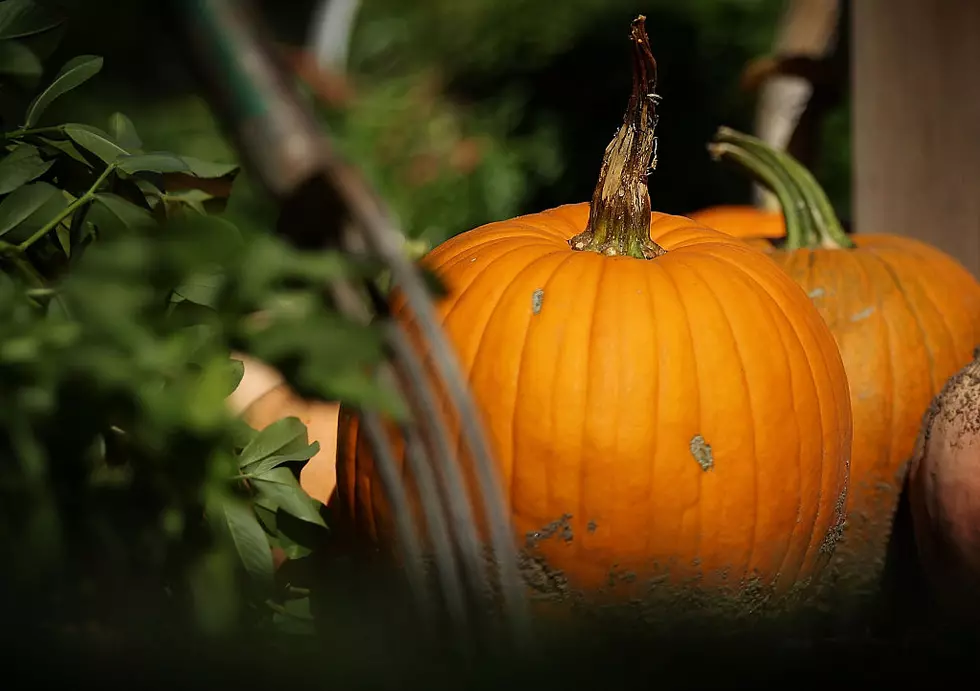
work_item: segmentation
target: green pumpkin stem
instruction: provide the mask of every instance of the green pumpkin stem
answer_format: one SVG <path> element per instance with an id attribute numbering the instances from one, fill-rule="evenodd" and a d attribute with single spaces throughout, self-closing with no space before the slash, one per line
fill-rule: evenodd
<path id="1" fill-rule="evenodd" d="M 815 235 L 815 230 L 812 217 L 806 210 L 806 203 L 797 186 L 785 171 L 770 165 L 763 159 L 743 147 L 726 141 L 713 143 L 708 146 L 709 151 L 714 159 L 728 161 L 748 171 L 752 177 L 772 191 L 778 199 L 785 219 L 787 234 L 785 249 L 792 250 L 807 246 Z"/>
<path id="2" fill-rule="evenodd" d="M 657 67 L 645 29 L 645 17 L 639 16 L 631 24 L 631 38 L 633 46 L 633 89 L 622 126 L 605 150 L 599 177 L 591 202 L 588 224 L 585 231 L 569 240 L 569 244 L 574 250 L 591 251 L 610 256 L 627 256 L 639 259 L 651 259 L 667 252 L 650 238 L 651 204 L 647 180 L 649 170 L 655 166 L 656 139 L 655 132 L 657 121 L 656 107 L 659 97 L 655 91 L 657 83 Z"/>
<path id="3" fill-rule="evenodd" d="M 780 196 L 780 202 L 787 220 L 787 236 L 786 249 L 815 248 L 837 249 L 852 248 L 855 244 L 843 229 L 826 194 L 809 170 L 788 153 L 773 148 L 760 139 L 722 126 L 716 133 L 713 144 L 708 147 L 717 158 L 728 158 L 747 171 L 755 180 L 779 194 L 771 182 L 777 177 L 790 183 L 790 188 L 784 196 Z M 789 225 L 789 208 L 801 208 L 813 232 L 792 234 Z M 726 152 L 737 149 L 741 155 L 737 158 Z"/>

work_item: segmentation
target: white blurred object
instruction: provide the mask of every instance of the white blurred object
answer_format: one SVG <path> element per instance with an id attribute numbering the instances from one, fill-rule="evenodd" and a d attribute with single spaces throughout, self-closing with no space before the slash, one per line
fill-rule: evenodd
<path id="1" fill-rule="evenodd" d="M 355 19 L 360 6 L 360 0 L 321 0 L 314 12 L 310 28 L 309 49 L 319 67 L 332 69 L 339 72 L 345 71 L 348 57 L 350 41 Z"/>
<path id="2" fill-rule="evenodd" d="M 773 51 L 775 55 L 808 57 L 816 59 L 824 58 L 836 47 L 838 23 L 842 8 L 841 0 L 787 0 L 783 16 L 774 41 Z M 807 109 L 813 94 L 813 86 L 809 80 L 803 77 L 785 74 L 774 74 L 762 86 L 759 94 L 755 126 L 757 136 L 775 149 L 786 150 L 803 114 Z M 757 205 L 777 210 L 779 206 L 774 194 L 756 184 L 753 189 Z"/>

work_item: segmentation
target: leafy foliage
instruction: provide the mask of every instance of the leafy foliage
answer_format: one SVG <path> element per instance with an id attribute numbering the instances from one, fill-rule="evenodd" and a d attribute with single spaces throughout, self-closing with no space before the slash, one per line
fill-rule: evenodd
<path id="1" fill-rule="evenodd" d="M 17 121 L 5 120 L 0 158 L 0 538 L 10 559 L 5 592 L 33 603 L 39 624 L 60 631 L 81 623 L 120 637 L 148 617 L 165 628 L 196 622 L 205 632 L 226 633 L 246 621 L 261 625 L 285 621 L 308 628 L 303 594 L 276 582 L 274 549 L 299 560 L 329 534 L 318 503 L 299 488 L 298 469 L 319 450 L 300 421 L 289 417 L 258 433 L 230 414 L 225 398 L 240 382 L 244 368 L 231 352 L 247 352 L 279 368 L 294 387 L 305 393 L 401 413 L 398 402 L 371 374 L 382 353 L 378 330 L 348 322 L 326 306 L 322 293 L 326 281 L 375 271 L 336 254 L 299 252 L 271 235 L 268 228 L 242 229 L 222 216 L 239 167 L 146 147 L 130 117 L 115 111 L 103 128 L 84 122 L 50 123 L 50 108 L 99 75 L 104 61 L 90 54 L 72 58 L 42 82 L 42 57 L 31 48 L 63 24 L 61 18 L 30 0 L 0 1 L 0 54 L 5 87 L 16 82 L 24 87 Z"/>

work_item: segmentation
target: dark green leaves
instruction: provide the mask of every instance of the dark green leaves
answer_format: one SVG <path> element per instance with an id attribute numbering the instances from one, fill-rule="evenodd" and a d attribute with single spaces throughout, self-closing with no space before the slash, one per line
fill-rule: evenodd
<path id="1" fill-rule="evenodd" d="M 240 167 L 236 164 L 219 163 L 204 161 L 191 156 L 183 156 L 182 158 L 186 165 L 189 172 L 193 175 L 200 178 L 218 178 L 230 175 L 237 172 Z"/>
<path id="2" fill-rule="evenodd" d="M 136 131 L 135 126 L 127 116 L 120 112 L 114 112 L 109 119 L 109 134 L 122 146 L 128 150 L 135 152 L 141 150 L 143 145 L 141 140 Z"/>
<path id="3" fill-rule="evenodd" d="M 290 469 L 282 467 L 264 473 L 261 477 L 251 477 L 250 481 L 258 496 L 255 502 L 271 511 L 279 509 L 303 521 L 322 527 L 327 527 L 319 513 L 320 503 L 310 497 L 301 487 Z"/>
<path id="4" fill-rule="evenodd" d="M 4 158 L 0 160 L 0 195 L 7 194 L 42 175 L 54 164 L 51 160 L 46 161 L 41 158 L 38 149 L 28 144 L 20 144 Z"/>
<path id="5" fill-rule="evenodd" d="M 117 160 L 117 168 L 131 174 L 142 172 L 167 173 L 184 172 L 189 170 L 186 162 L 177 155 L 165 152 L 141 154 L 120 156 Z"/>
<path id="6" fill-rule="evenodd" d="M 288 417 L 273 423 L 257 434 L 251 442 L 242 452 L 239 459 L 239 466 L 243 471 L 258 462 L 272 456 L 307 450 L 308 445 L 306 428 L 298 418 Z"/>
<path id="7" fill-rule="evenodd" d="M 95 155 L 104 162 L 108 164 L 114 163 L 119 157 L 129 153 L 107 133 L 95 127 L 81 124 L 70 124 L 62 126 L 63 131 L 79 146 Z"/>
<path id="8" fill-rule="evenodd" d="M 47 182 L 34 182 L 20 187 L 0 202 L 0 238 L 1 238 L 33 215 L 54 197 L 61 194 L 57 188 Z"/>
<path id="9" fill-rule="evenodd" d="M 274 573 L 274 565 L 270 544 L 266 534 L 249 504 L 234 497 L 224 496 L 213 500 L 207 508 L 209 520 L 217 535 L 233 545 L 246 571 L 258 583 L 267 586 L 271 584 Z"/>
<path id="10" fill-rule="evenodd" d="M 175 301 L 185 300 L 206 307 L 213 308 L 224 280 L 224 274 L 218 271 L 201 272 L 191 277 L 175 289 Z"/>
<path id="11" fill-rule="evenodd" d="M 43 66 L 34 52 L 20 42 L 12 40 L 0 41 L 0 74 L 31 81 L 35 80 L 43 74 Z"/>
<path id="12" fill-rule="evenodd" d="M 104 229 L 116 234 L 122 233 L 128 230 L 148 228 L 154 224 L 154 219 L 150 213 L 119 196 L 111 193 L 96 193 L 94 197 L 95 203 L 89 216 L 90 220 Z"/>
<path id="13" fill-rule="evenodd" d="M 55 99 L 79 86 L 94 76 L 102 69 L 103 59 L 97 56 L 84 55 L 70 59 L 62 68 L 48 87 L 39 93 L 32 102 L 26 111 L 24 126 L 29 128 L 35 125 L 45 110 Z"/>
<path id="14" fill-rule="evenodd" d="M 60 152 L 77 162 L 82 164 L 88 168 L 92 167 L 88 160 L 82 155 L 71 141 L 66 139 L 57 139 L 41 137 L 40 141 L 54 153 Z"/>
<path id="15" fill-rule="evenodd" d="M 288 417 L 271 424 L 261 431 L 242 452 L 239 458 L 239 466 L 243 474 L 251 476 L 259 476 L 285 463 L 308 460 L 319 451 L 319 443 L 309 444 L 305 425 L 296 417 Z"/>
<path id="16" fill-rule="evenodd" d="M 38 4 L 33 0 L 6 0 L 0 3 L 0 40 L 22 38 L 44 32 L 61 24 L 62 20 L 48 9 Z"/>

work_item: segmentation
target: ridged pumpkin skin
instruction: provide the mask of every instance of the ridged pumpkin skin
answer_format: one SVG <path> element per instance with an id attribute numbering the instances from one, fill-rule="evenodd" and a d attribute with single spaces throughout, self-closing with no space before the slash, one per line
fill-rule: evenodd
<path id="1" fill-rule="evenodd" d="M 803 292 L 768 258 L 735 239 L 676 216 L 653 213 L 649 234 L 667 253 L 651 261 L 572 250 L 567 241 L 587 227 L 589 204 L 578 204 L 487 225 L 457 236 L 433 250 L 424 261 L 450 289 L 437 309 L 470 383 L 497 459 L 519 546 L 543 558 L 551 569 L 561 571 L 572 587 L 590 591 L 610 585 L 611 573 L 623 575 L 614 592 L 634 597 L 645 595 L 656 578 L 679 582 L 697 578 L 702 588 L 744 585 L 746 581 L 786 588 L 819 572 L 842 527 L 851 440 L 851 418 L 844 369 L 831 334 Z M 392 520 L 367 444 L 358 435 L 356 417 L 342 409 L 339 440 L 337 509 L 363 536 L 386 543 L 393 539 Z M 400 303 L 395 303 L 396 316 L 407 318 Z"/>
<path id="2" fill-rule="evenodd" d="M 854 568 L 881 567 L 906 464 L 912 454 L 923 415 L 948 378 L 971 360 L 973 349 L 980 341 L 980 284 L 955 260 L 927 244 L 909 238 L 871 234 L 853 236 L 854 249 L 800 249 L 789 252 L 772 250 L 770 256 L 808 293 L 837 340 L 849 381 L 854 430 L 848 509 L 848 527 L 837 556 L 849 560 Z"/>
<path id="3" fill-rule="evenodd" d="M 741 239 L 755 248 L 765 249 L 770 246 L 769 240 L 786 237 L 786 226 L 784 217 L 781 211 L 770 211 L 750 205 L 719 205 L 706 208 L 691 214 L 690 218 L 703 225 Z"/>

